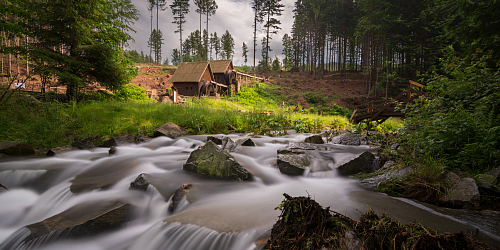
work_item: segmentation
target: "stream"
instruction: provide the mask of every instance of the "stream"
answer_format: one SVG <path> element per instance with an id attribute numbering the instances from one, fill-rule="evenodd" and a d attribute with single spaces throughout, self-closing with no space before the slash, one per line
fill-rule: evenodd
<path id="1" fill-rule="evenodd" d="M 356 219 L 370 208 L 380 213 L 385 212 L 404 223 L 419 222 L 440 232 L 478 231 L 478 238 L 491 244 L 500 245 L 500 215 L 496 215 L 440 208 L 422 204 L 408 199 L 396 198 L 372 191 L 360 185 L 358 180 L 338 176 L 334 168 L 365 151 L 374 150 L 366 146 L 331 145 L 336 149 L 317 162 L 303 177 L 292 177 L 281 174 L 275 166 L 277 150 L 284 149 L 288 142 L 304 140 L 309 134 L 296 134 L 279 137 L 252 138 L 257 147 L 247 147 L 231 155 L 255 177 L 252 182 L 239 182 L 217 179 L 186 172 L 181 168 L 191 153 L 197 146 L 205 144 L 207 136 L 188 136 L 176 139 L 159 137 L 143 144 L 117 147 L 116 153 L 110 156 L 106 147 L 71 152 L 54 157 L 11 158 L 0 161 L 0 183 L 10 189 L 0 193 L 0 250 L 15 249 L 87 250 L 124 249 L 142 250 L 165 249 L 205 249 L 222 250 L 226 249 L 247 250 L 259 249 L 255 242 L 267 238 L 280 213 L 276 208 L 284 198 L 283 192 L 293 196 L 310 196 L 323 206 Z M 69 220 L 78 222 L 83 214 L 92 215 L 92 211 L 117 203 L 130 205 L 131 218 L 119 228 L 77 237 L 70 237 L 67 230 L 55 230 L 28 241 L 30 233 L 28 226 L 62 214 Z M 177 206 L 174 212 L 170 212 L 171 196 L 184 183 L 192 184 L 189 194 Z M 129 189 L 130 184 L 142 173 L 147 174 L 150 185 L 146 192 Z M 234 140 L 245 137 L 241 134 L 215 135 L 216 137 L 227 136 Z M 47 224 L 47 228 L 58 228 L 53 224 Z"/>

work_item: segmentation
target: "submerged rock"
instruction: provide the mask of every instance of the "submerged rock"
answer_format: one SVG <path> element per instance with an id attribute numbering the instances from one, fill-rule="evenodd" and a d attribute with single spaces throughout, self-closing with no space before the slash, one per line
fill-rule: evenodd
<path id="1" fill-rule="evenodd" d="M 122 179 L 129 175 L 131 171 L 140 165 L 140 163 L 135 161 L 125 160 L 120 161 L 118 160 L 112 162 L 112 164 L 105 162 L 98 164 L 82 173 L 76 175 L 74 179 L 69 182 L 71 182 L 70 191 L 74 193 L 78 193 L 100 189 L 106 189 L 120 181 Z"/>
<path id="2" fill-rule="evenodd" d="M 245 169 L 228 153 L 220 148 L 214 143 L 211 141 L 207 141 L 207 143 L 202 147 L 191 152 L 191 153 L 187 161 L 183 166 L 184 170 L 191 172 L 218 178 L 231 179 L 241 181 L 249 181 L 253 179 L 253 176 Z"/>
<path id="3" fill-rule="evenodd" d="M 79 149 L 71 145 L 67 145 L 65 146 L 59 147 L 50 149 L 46 154 L 46 156 L 54 156 L 58 155 L 72 151 L 78 150 Z"/>
<path id="4" fill-rule="evenodd" d="M 194 185 L 187 183 L 182 185 L 173 193 L 172 198 L 170 205 L 168 209 L 170 213 L 173 213 L 176 209 L 182 200 L 185 199 L 186 196 L 189 191 L 192 187 Z"/>
<path id="5" fill-rule="evenodd" d="M 146 179 L 146 175 L 145 173 L 141 173 L 134 181 L 130 183 L 130 187 L 129 188 L 130 190 L 134 190 L 147 191 L 147 189 L 150 184 L 148 180 Z"/>
<path id="6" fill-rule="evenodd" d="M 109 154 L 111 155 L 115 154 L 117 150 L 115 146 L 111 146 L 109 150 L 108 151 Z"/>
<path id="7" fill-rule="evenodd" d="M 361 142 L 360 138 L 356 135 L 348 132 L 337 136 L 333 138 L 332 139 L 332 143 L 335 144 L 350 145 L 357 146 L 361 144 Z"/>
<path id="8" fill-rule="evenodd" d="M 449 172 L 446 177 L 446 181 L 451 185 L 447 192 L 442 199 L 441 203 L 445 206 L 455 208 L 465 208 L 463 207 L 475 208 L 479 207 L 480 203 L 480 195 L 479 190 L 476 183 L 474 179 L 470 178 L 461 178 L 453 172 Z"/>
<path id="9" fill-rule="evenodd" d="M 309 143 L 320 144 L 324 144 L 324 142 L 321 136 L 322 135 L 312 135 L 314 136 L 307 137 L 304 141 L 304 142 Z"/>
<path id="10" fill-rule="evenodd" d="M 153 135 L 153 137 L 166 136 L 174 139 L 183 136 L 187 134 L 186 130 L 178 125 L 171 122 L 168 122 L 154 130 Z"/>
<path id="11" fill-rule="evenodd" d="M 61 237 L 68 238 L 79 238 L 83 237 L 111 231 L 117 229 L 132 218 L 132 205 L 119 201 L 100 201 L 98 202 L 91 202 L 81 203 L 72 207 L 65 211 L 40 222 L 29 225 L 19 230 L 6 240 L 2 245 L 5 249 L 16 249 L 20 246 L 26 246 L 32 244 L 36 241 L 39 244 L 47 243 L 53 240 L 60 240 Z"/>
<path id="12" fill-rule="evenodd" d="M 370 173 L 375 171 L 374 165 L 375 157 L 371 152 L 366 151 L 350 161 L 342 165 L 337 168 L 339 173 L 340 174 L 345 176 L 352 175 L 360 173 Z"/>
<path id="13" fill-rule="evenodd" d="M 19 141 L 15 142 L 0 142 L 0 153 L 3 154 L 11 156 L 20 156 L 33 155 L 35 154 L 35 150 L 33 146 Z"/>

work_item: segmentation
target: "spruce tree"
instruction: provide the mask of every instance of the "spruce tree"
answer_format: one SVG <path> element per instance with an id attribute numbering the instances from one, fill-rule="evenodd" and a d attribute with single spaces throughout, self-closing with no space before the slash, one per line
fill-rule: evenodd
<path id="1" fill-rule="evenodd" d="M 182 45 L 182 30 L 183 32 L 182 24 L 186 22 L 185 20 L 185 16 L 189 13 L 189 0 L 174 0 L 174 1 L 170 6 L 171 9 L 174 16 L 174 20 L 173 23 L 177 24 L 177 31 L 176 29 L 174 33 L 180 33 L 180 52 L 181 56 L 183 54 Z M 181 62 L 183 61 L 183 57 L 181 57 Z"/>

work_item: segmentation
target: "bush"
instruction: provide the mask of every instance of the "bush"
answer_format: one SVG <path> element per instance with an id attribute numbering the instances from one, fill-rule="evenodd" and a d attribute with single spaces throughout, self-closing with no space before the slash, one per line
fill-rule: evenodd
<path id="1" fill-rule="evenodd" d="M 121 101 L 128 100 L 132 100 L 145 101 L 150 100 L 146 93 L 146 89 L 145 89 L 134 84 L 130 83 L 122 87 L 122 88 L 115 92 L 114 97 L 118 100 L 123 100 Z"/>
<path id="2" fill-rule="evenodd" d="M 446 76 L 435 74 L 430 78 L 427 88 L 430 98 L 420 98 L 416 104 L 406 110 L 410 117 L 408 124 L 403 132 L 408 135 L 407 139 L 409 143 L 413 145 L 417 143 L 424 152 L 443 158 L 444 162 L 448 167 L 455 168 L 474 174 L 483 172 L 500 165 L 500 72 L 488 68 L 488 63 L 491 58 L 490 54 L 479 52 L 470 57 L 462 59 L 456 58 L 451 58 L 445 61 L 445 68 Z"/>

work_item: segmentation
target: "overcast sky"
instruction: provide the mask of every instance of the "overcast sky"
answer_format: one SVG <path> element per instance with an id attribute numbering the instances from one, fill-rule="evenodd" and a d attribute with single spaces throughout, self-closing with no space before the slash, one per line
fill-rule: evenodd
<path id="1" fill-rule="evenodd" d="M 235 53 L 233 59 L 234 65 L 244 65 L 244 59 L 242 56 L 242 43 L 246 43 L 249 49 L 247 66 L 253 65 L 253 10 L 251 7 L 251 0 L 216 0 L 218 7 L 216 14 L 210 17 L 209 24 L 209 33 L 217 32 L 219 39 L 227 29 L 235 41 Z M 134 28 L 137 32 L 131 34 L 136 42 L 130 42 L 130 49 L 144 52 L 145 54 L 149 54 L 149 49 L 146 44 L 150 34 L 150 13 L 147 9 L 147 0 L 132 0 L 132 2 L 140 12 L 140 16 L 139 20 L 135 22 Z M 165 11 L 159 13 L 159 28 L 163 34 L 164 42 L 162 46 L 162 55 L 163 61 L 167 56 L 171 63 L 171 53 L 174 48 L 180 49 L 180 41 L 179 33 L 174 33 L 176 26 L 173 22 L 172 11 L 169 6 Z M 270 57 L 273 58 L 277 55 L 282 60 L 282 38 L 285 33 L 290 34 L 293 21 L 293 8 L 294 0 L 281 0 L 285 7 L 282 16 L 277 17 L 281 22 L 281 29 L 277 34 L 272 36 L 272 39 Z M 192 32 L 199 29 L 200 23 L 200 18 L 199 14 L 195 12 L 196 8 L 194 1 L 190 1 L 190 11 L 187 16 L 185 26 L 183 33 L 183 41 Z M 261 27 L 258 31 L 256 59 L 256 65 L 261 58 L 261 39 L 265 35 Z M 156 28 L 156 10 L 153 10 L 153 28 Z M 202 29 L 206 29 L 206 16 L 202 16 Z M 171 4 L 173 0 L 168 0 L 167 6 Z M 216 58 L 214 52 L 212 57 Z"/>

